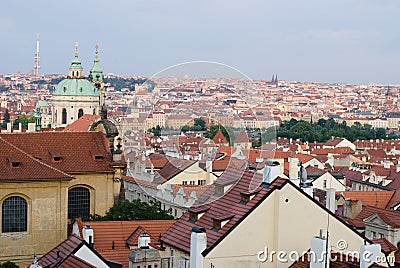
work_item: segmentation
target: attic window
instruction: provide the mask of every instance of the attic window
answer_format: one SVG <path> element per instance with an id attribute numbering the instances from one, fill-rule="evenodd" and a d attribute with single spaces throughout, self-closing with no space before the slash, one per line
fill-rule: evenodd
<path id="1" fill-rule="evenodd" d="M 14 157 L 9 157 L 8 160 L 11 166 L 11 167 L 16 168 L 20 167 L 21 165 L 21 161 L 18 159 Z"/>
<path id="2" fill-rule="evenodd" d="M 248 194 L 241 193 L 240 195 L 241 197 L 240 204 L 247 204 L 250 200 L 250 195 L 246 195 Z"/>
<path id="3" fill-rule="evenodd" d="M 191 209 L 189 209 L 189 220 L 187 221 L 194 223 L 202 217 L 209 208 L 208 206 L 204 206 L 200 207 L 196 207 Z"/>
<path id="4" fill-rule="evenodd" d="M 52 159 L 54 162 L 58 162 L 62 161 L 62 157 L 61 154 L 55 151 L 49 151 L 50 155 L 51 155 Z"/>
<path id="5" fill-rule="evenodd" d="M 240 199 L 240 204 L 247 204 L 256 194 L 259 190 L 255 190 L 257 191 L 247 192 L 242 192 L 240 193 L 241 201 Z"/>
<path id="6" fill-rule="evenodd" d="M 224 215 L 218 216 L 214 218 L 213 219 L 213 227 L 210 229 L 212 230 L 216 232 L 217 232 L 222 228 L 223 228 L 225 224 L 229 222 L 229 220 L 235 215 L 229 214 L 231 215 Z"/>
<path id="7" fill-rule="evenodd" d="M 92 150 L 90 151 L 92 156 L 94 160 L 102 160 L 106 157 L 98 150 Z"/>
<path id="8" fill-rule="evenodd" d="M 95 155 L 94 158 L 96 160 L 103 160 L 104 158 L 104 156 L 102 155 Z"/>
<path id="9" fill-rule="evenodd" d="M 220 196 L 224 194 L 224 187 L 221 185 L 215 185 L 215 195 L 219 195 Z"/>

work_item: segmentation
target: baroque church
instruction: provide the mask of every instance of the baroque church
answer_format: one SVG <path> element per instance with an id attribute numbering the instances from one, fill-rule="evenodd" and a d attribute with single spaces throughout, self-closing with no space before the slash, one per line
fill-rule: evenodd
<path id="1" fill-rule="evenodd" d="M 71 64 L 68 76 L 56 86 L 50 103 L 39 102 L 36 108 L 36 130 L 40 130 L 43 122 L 51 121 L 51 127 L 64 127 L 74 122 L 84 115 L 97 115 L 97 119 L 91 123 L 85 131 L 43 131 L 0 134 L 0 215 L 0 263 L 10 260 L 24 268 L 32 262 L 33 254 L 42 255 L 67 238 L 68 224 L 78 217 L 88 218 L 93 214 L 103 215 L 118 200 L 121 186 L 121 176 L 126 165 L 122 159 L 121 140 L 114 141 L 118 135 L 118 130 L 114 123 L 107 119 L 107 111 L 105 103 L 105 90 L 102 71 L 99 65 L 97 46 L 94 64 L 89 75 L 89 79 L 85 79 L 82 66 L 78 56 L 78 48 L 76 44 L 74 59 Z M 50 110 L 51 120 L 42 120 L 46 115 L 41 112 Z"/>
<path id="2" fill-rule="evenodd" d="M 100 115 L 102 109 L 105 104 L 105 91 L 103 79 L 103 73 L 99 65 L 98 48 L 96 45 L 96 53 L 94 63 L 89 76 L 89 81 L 84 77 L 82 64 L 78 57 L 78 46 L 76 43 L 75 52 L 75 56 L 70 66 L 67 78 L 63 80 L 56 86 L 51 100 L 52 106 L 52 127 L 64 127 L 72 123 L 85 114 Z"/>

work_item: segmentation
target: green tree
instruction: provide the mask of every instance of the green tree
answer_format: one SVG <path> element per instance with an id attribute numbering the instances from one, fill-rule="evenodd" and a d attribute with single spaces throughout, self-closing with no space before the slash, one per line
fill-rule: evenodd
<path id="1" fill-rule="evenodd" d="M 16 119 L 13 124 L 13 128 L 17 128 L 19 127 L 19 123 L 21 123 L 23 129 L 27 129 L 28 127 L 28 123 L 35 123 L 36 119 L 34 116 L 28 118 L 26 115 L 22 115 Z"/>
<path id="2" fill-rule="evenodd" d="M 194 121 L 194 126 L 198 126 L 202 129 L 200 130 L 206 130 L 206 123 L 204 119 L 202 118 L 196 118 Z"/>
<path id="3" fill-rule="evenodd" d="M 150 129 L 147 131 L 154 134 L 154 136 L 159 137 L 161 136 L 161 132 L 162 128 L 158 125 L 157 126 Z"/>
<path id="4" fill-rule="evenodd" d="M 16 263 L 9 261 L 7 261 L 5 262 L 1 264 L 0 263 L 0 268 L 19 268 L 19 266 L 15 264 Z"/>
<path id="5" fill-rule="evenodd" d="M 119 202 L 109 209 L 103 217 L 96 215 L 91 215 L 91 220 L 161 220 L 173 219 L 175 218 L 169 214 L 173 211 L 170 209 L 166 211 L 161 209 L 161 203 L 157 201 L 148 203 L 140 201 L 139 199 L 135 199 L 137 200 L 127 201 L 127 200 Z"/>

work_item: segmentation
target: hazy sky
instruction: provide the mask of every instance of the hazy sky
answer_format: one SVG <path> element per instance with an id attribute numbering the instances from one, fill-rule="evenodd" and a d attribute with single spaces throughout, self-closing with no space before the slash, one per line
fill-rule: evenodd
<path id="1" fill-rule="evenodd" d="M 101 65 L 105 73 L 149 76 L 171 65 L 197 60 L 214 61 L 233 66 L 253 79 L 270 79 L 275 72 L 279 78 L 287 80 L 353 83 L 400 83 L 400 1 L 372 0 L 299 0 L 255 1 L 251 0 L 151 1 L 67 1 L 41 0 L 33 1 L 7 0 L 2 2 L 0 21 L 1 48 L 0 73 L 15 73 L 19 70 L 25 74 L 32 69 L 36 35 L 40 34 L 41 73 L 66 73 L 73 56 L 75 40 L 79 42 L 80 57 L 86 73 L 92 65 L 95 44 L 99 45 Z"/>

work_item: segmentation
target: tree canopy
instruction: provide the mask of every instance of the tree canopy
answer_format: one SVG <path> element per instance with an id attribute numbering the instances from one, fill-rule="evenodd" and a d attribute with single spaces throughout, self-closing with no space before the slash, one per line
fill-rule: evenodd
<path id="1" fill-rule="evenodd" d="M 387 139 L 392 137 L 386 137 L 386 132 L 384 128 L 373 129 L 370 125 L 366 124 L 362 125 L 356 121 L 351 127 L 347 126 L 346 122 L 340 123 L 331 118 L 327 120 L 321 118 L 315 123 L 310 123 L 302 120 L 298 121 L 295 119 L 283 122 L 277 132 L 277 136 L 296 139 L 300 139 L 304 141 L 310 141 L 325 142 L 331 138 L 332 136 L 345 138 L 351 141 L 355 141 L 357 139 L 363 140 L 374 139 Z"/>
<path id="2" fill-rule="evenodd" d="M 93 220 L 103 221 L 116 220 L 163 220 L 174 219 L 174 217 L 170 215 L 171 209 L 166 211 L 161 209 L 161 203 L 157 201 L 148 203 L 140 201 L 141 200 L 138 199 L 130 201 L 127 200 L 119 202 L 109 209 L 104 216 L 95 215 L 91 215 L 90 219 Z"/>

